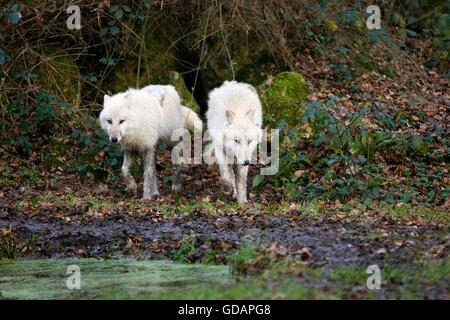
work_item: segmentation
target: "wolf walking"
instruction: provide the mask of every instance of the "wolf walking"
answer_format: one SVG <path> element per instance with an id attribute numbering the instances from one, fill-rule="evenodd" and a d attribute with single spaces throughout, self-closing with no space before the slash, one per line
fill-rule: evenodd
<path id="1" fill-rule="evenodd" d="M 150 85 L 141 89 L 129 89 L 128 91 L 111 96 L 105 95 L 103 109 L 100 115 L 100 123 L 103 130 L 107 132 L 110 140 L 115 143 L 119 143 L 124 148 L 124 160 L 121 170 L 128 189 L 136 194 L 137 185 L 129 170 L 136 155 L 141 154 L 144 162 L 144 184 L 143 199 L 149 199 L 158 193 L 155 160 L 157 144 L 162 141 L 170 143 L 172 133 L 178 129 L 185 128 L 190 129 L 201 128 L 202 123 L 197 114 L 190 109 L 181 105 L 180 98 L 174 87 L 170 85 Z M 180 189 L 180 165 L 176 165 L 173 189 L 175 191 Z"/>
<path id="2" fill-rule="evenodd" d="M 231 194 L 241 203 L 247 202 L 247 184 L 248 166 L 254 158 L 253 153 L 262 138 L 262 110 L 260 101 L 257 93 L 254 87 L 248 84 L 234 81 L 225 81 L 222 86 L 211 91 L 209 95 L 208 106 L 208 110 L 206 114 L 208 130 L 212 139 L 212 145 L 219 166 L 222 183 L 222 191 L 227 195 Z"/>

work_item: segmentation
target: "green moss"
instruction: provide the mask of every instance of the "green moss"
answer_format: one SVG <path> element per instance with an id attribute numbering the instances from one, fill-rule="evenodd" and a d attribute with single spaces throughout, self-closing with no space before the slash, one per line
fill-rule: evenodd
<path id="1" fill-rule="evenodd" d="M 300 122 L 301 117 L 306 108 L 305 103 L 306 98 L 310 93 L 306 82 L 302 75 L 294 72 L 284 72 L 277 75 L 272 84 L 266 91 L 262 97 L 262 102 L 267 123 L 270 127 L 276 125 L 282 121 L 285 121 L 290 126 L 297 126 Z"/>
<path id="2" fill-rule="evenodd" d="M 37 70 L 38 80 L 42 91 L 55 94 L 61 101 L 66 101 L 72 103 L 72 107 L 77 108 L 80 103 L 81 79 L 80 71 L 78 66 L 74 59 L 64 49 L 54 46 L 46 46 L 40 60 L 40 66 Z"/>
<path id="3" fill-rule="evenodd" d="M 170 77 L 169 83 L 175 87 L 181 99 L 181 103 L 185 106 L 186 106 L 190 108 L 195 112 L 199 114 L 200 112 L 200 107 L 195 99 L 191 93 L 186 86 L 186 85 L 183 78 L 179 73 L 175 71 L 171 71 L 169 79 Z"/>

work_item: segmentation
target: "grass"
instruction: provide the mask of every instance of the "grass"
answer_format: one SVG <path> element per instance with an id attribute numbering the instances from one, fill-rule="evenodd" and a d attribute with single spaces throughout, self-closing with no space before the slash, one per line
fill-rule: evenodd
<path id="1" fill-rule="evenodd" d="M 176 206 L 163 203 L 157 203 L 157 210 L 169 215 L 184 213 L 192 213 L 199 210 L 207 213 L 213 215 L 232 212 L 237 214 L 246 213 L 248 209 L 252 209 L 256 214 L 259 211 L 264 211 L 264 215 L 269 216 L 279 214 L 290 210 L 290 203 L 274 204 L 268 204 L 254 203 L 250 205 L 240 204 L 233 201 L 227 201 L 225 202 L 220 200 L 216 202 L 205 200 L 198 200 L 200 201 L 191 200 L 187 202 L 180 198 Z"/>
<path id="2" fill-rule="evenodd" d="M 346 204 L 341 204 L 331 207 L 318 200 L 298 203 L 285 201 L 280 203 L 265 204 L 261 203 L 255 203 L 243 205 L 232 201 L 212 201 L 205 199 L 196 201 L 192 199 L 187 201 L 181 197 L 175 197 L 178 205 L 169 204 L 159 201 L 154 203 L 157 210 L 167 215 L 190 213 L 201 211 L 213 215 L 219 215 L 223 213 L 231 213 L 239 215 L 252 213 L 256 215 L 263 214 L 267 217 L 278 216 L 293 210 L 300 210 L 305 217 L 315 219 L 335 213 L 344 214 L 347 221 L 362 223 L 371 218 L 366 215 L 367 209 L 376 211 L 381 215 L 388 215 L 400 220 L 423 219 L 429 222 L 440 223 L 450 223 L 450 216 L 444 208 L 440 207 L 431 208 L 423 206 L 413 206 L 409 204 L 392 204 L 385 202 L 379 202 L 366 206 L 358 203 Z M 61 194 L 48 191 L 42 194 L 23 196 L 14 203 L 16 210 L 30 210 L 30 205 L 40 209 L 44 203 L 70 209 L 81 203 L 86 204 L 89 209 L 96 211 L 105 211 L 114 210 L 116 203 L 124 201 L 120 199 L 98 197 L 90 195 L 84 196 L 77 195 L 72 192 Z M 136 198 L 131 198 L 123 202 L 131 211 L 137 211 L 148 207 L 148 204 L 141 202 Z"/>
<path id="3" fill-rule="evenodd" d="M 239 250 L 235 253 L 227 257 L 228 262 L 230 263 L 232 267 L 232 271 L 235 273 L 241 273 L 245 272 L 246 266 L 250 259 L 256 258 L 258 255 L 257 251 L 258 245 L 257 245 L 253 243 L 251 243 L 244 245 L 240 246 Z"/>
<path id="4" fill-rule="evenodd" d="M 3 259 L 14 259 L 18 257 L 19 255 L 19 251 L 16 247 L 16 244 L 17 240 L 12 232 L 10 227 L 6 227 L 0 226 L 0 260 Z"/>
<path id="5" fill-rule="evenodd" d="M 405 219 L 409 217 L 419 217 L 431 222 L 440 222 L 440 221 L 448 223 L 450 222 L 450 216 L 448 213 L 448 211 L 441 207 L 429 208 L 424 206 L 414 207 L 409 204 L 395 205 L 384 203 L 380 203 L 378 206 L 379 209 L 386 214 L 399 218 Z"/>
<path id="6" fill-rule="evenodd" d="M 190 254 L 194 252 L 196 244 L 195 238 L 193 237 L 187 237 L 183 239 L 182 238 L 180 245 L 178 249 L 174 254 L 172 259 L 175 261 L 182 262 L 189 262 L 188 258 Z"/>

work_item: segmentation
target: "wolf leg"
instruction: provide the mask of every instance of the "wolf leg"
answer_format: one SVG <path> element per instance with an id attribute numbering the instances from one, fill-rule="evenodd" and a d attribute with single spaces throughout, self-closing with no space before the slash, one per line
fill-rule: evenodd
<path id="1" fill-rule="evenodd" d="M 143 198 L 150 200 L 153 195 L 158 195 L 157 182 L 155 158 L 156 154 L 154 148 L 145 153 L 144 158 L 144 189 Z"/>
<path id="2" fill-rule="evenodd" d="M 223 151 L 219 148 L 215 148 L 215 154 L 219 167 L 221 178 L 221 183 L 222 181 L 221 188 L 222 192 L 226 195 L 228 195 L 232 194 L 233 190 L 233 186 L 234 182 L 231 178 L 231 174 Z"/>
<path id="3" fill-rule="evenodd" d="M 127 190 L 128 190 L 134 194 L 138 193 L 137 192 L 137 185 L 134 178 L 133 177 L 130 172 L 130 168 L 132 164 L 134 159 L 134 155 L 132 151 L 126 150 L 124 150 L 124 157 L 123 164 L 121 170 L 123 176 L 125 180 L 127 186 Z"/>
<path id="4" fill-rule="evenodd" d="M 230 172 L 228 165 L 223 165 L 225 166 L 219 166 L 221 172 L 222 186 L 221 188 L 223 193 L 226 195 L 230 195 L 232 194 L 234 189 L 233 184 L 231 177 Z"/>
<path id="5" fill-rule="evenodd" d="M 234 171 L 234 167 L 236 167 L 232 164 L 228 164 L 228 169 L 232 186 L 233 193 L 232 198 L 235 199 L 237 198 L 236 178 L 235 172 Z"/>
<path id="6" fill-rule="evenodd" d="M 237 199 L 239 203 L 247 203 L 247 184 L 248 166 L 244 165 L 237 165 L 236 183 L 237 191 Z"/>
<path id="7" fill-rule="evenodd" d="M 181 176 L 180 178 L 181 172 L 181 166 L 182 165 L 179 164 L 175 165 L 174 180 L 172 186 L 172 191 L 177 192 L 181 190 Z"/>

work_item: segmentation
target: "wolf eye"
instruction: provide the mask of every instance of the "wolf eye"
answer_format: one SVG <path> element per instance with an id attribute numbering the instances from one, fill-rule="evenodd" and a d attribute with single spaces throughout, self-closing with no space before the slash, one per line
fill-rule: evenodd
<path id="1" fill-rule="evenodd" d="M 106 121 L 110 124 L 112 124 L 112 120 L 108 120 Z"/>
<path id="2" fill-rule="evenodd" d="M 249 139 L 248 144 L 251 144 L 253 141 L 254 140 L 250 140 Z"/>
<path id="3" fill-rule="evenodd" d="M 121 124 L 126 120 L 120 120 L 119 124 Z"/>
<path id="4" fill-rule="evenodd" d="M 240 142 L 240 140 L 239 139 L 235 139 L 235 141 L 238 145 Z"/>

